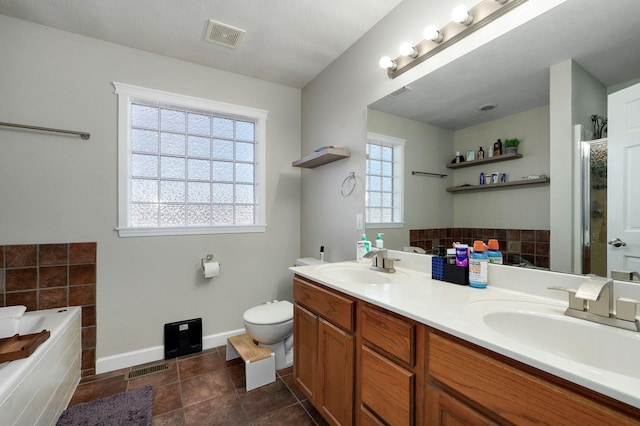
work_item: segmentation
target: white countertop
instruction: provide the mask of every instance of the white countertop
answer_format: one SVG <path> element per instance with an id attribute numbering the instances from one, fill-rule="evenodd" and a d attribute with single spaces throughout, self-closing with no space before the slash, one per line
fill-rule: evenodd
<path id="1" fill-rule="evenodd" d="M 522 342 L 527 335 L 527 329 L 522 330 L 523 335 L 518 341 L 505 336 L 486 326 L 477 313 L 477 306 L 487 305 L 478 302 L 496 301 L 505 304 L 534 304 L 554 315 L 562 315 L 568 304 L 565 300 L 567 296 L 561 292 L 551 292 L 545 288 L 556 284 L 575 288 L 584 277 L 502 266 L 490 265 L 489 277 L 490 285 L 484 290 L 431 279 L 430 268 L 431 257 L 422 255 L 417 266 L 414 261 L 402 262 L 413 269 L 397 268 L 396 274 L 387 274 L 392 282 L 385 284 L 363 284 L 341 281 L 328 277 L 322 272 L 326 265 L 314 265 L 290 268 L 295 274 L 305 277 L 352 296 L 412 319 L 429 326 L 560 377 L 636 407 L 640 409 L 640 378 L 618 372 L 614 372 L 588 365 L 539 349 Z M 575 319 L 568 319 L 584 322 L 589 334 L 596 335 L 605 326 L 611 332 L 611 327 Z M 640 333 L 614 329 L 614 333 L 632 333 L 625 336 L 640 340 Z M 342 262 L 331 265 L 355 266 L 356 262 Z M 594 346 L 599 343 L 594 336 Z M 428 267 L 421 263 L 428 262 Z M 635 354 L 639 364 L 640 358 Z"/>

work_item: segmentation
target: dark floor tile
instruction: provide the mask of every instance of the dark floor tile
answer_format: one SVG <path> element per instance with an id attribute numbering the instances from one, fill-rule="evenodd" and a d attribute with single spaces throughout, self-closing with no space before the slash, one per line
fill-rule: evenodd
<path id="1" fill-rule="evenodd" d="M 288 389 L 281 379 L 277 379 L 274 383 L 260 387 L 249 392 L 243 391 L 239 391 L 241 404 L 247 413 L 249 418 L 253 419 L 275 410 L 289 406 L 297 402 L 296 398 L 293 395 Z"/>
<path id="2" fill-rule="evenodd" d="M 238 364 L 240 365 L 235 365 L 228 368 L 227 369 L 233 384 L 236 389 L 242 389 L 246 387 L 246 379 L 245 364 Z"/>
<path id="3" fill-rule="evenodd" d="M 328 426 L 329 424 L 320 414 L 316 409 L 310 402 L 311 401 L 306 400 L 301 403 L 301 404 L 307 412 L 309 415 L 314 421 L 316 425 L 321 426 Z"/>
<path id="4" fill-rule="evenodd" d="M 278 370 L 277 371 L 278 375 L 283 376 L 288 375 L 293 373 L 293 366 Z"/>
<path id="5" fill-rule="evenodd" d="M 152 426 L 185 426 L 186 423 L 184 411 L 181 407 L 180 409 L 167 413 L 157 416 L 152 417 Z"/>
<path id="6" fill-rule="evenodd" d="M 310 417 L 305 410 L 300 404 L 295 404 L 288 407 L 277 410 L 266 415 L 253 420 L 252 423 L 253 426 L 287 426 L 291 425 L 302 426 L 308 425 L 309 426 L 315 426 L 315 422 Z"/>
<path id="7" fill-rule="evenodd" d="M 163 414 L 171 412 L 176 410 L 182 408 L 182 401 L 180 384 L 177 382 L 171 384 L 153 387 L 153 409 L 152 413 L 153 417 Z"/>
<path id="8" fill-rule="evenodd" d="M 80 403 L 92 401 L 127 391 L 127 382 L 124 381 L 122 377 L 113 377 L 111 378 L 102 380 L 86 384 L 79 385 L 76 390 L 69 405 L 70 406 Z"/>
<path id="9" fill-rule="evenodd" d="M 212 398 L 218 397 L 231 392 L 236 392 L 227 371 L 223 370 L 218 370 L 208 373 L 202 374 L 186 380 L 181 381 L 183 405 L 186 407 Z"/>
<path id="10" fill-rule="evenodd" d="M 295 384 L 293 374 L 290 374 L 285 376 L 281 376 L 281 378 L 285 384 L 288 388 L 300 402 L 307 399 L 305 395 L 302 392 Z"/>
<path id="11" fill-rule="evenodd" d="M 213 425 L 251 425 L 250 421 L 241 405 L 236 392 L 232 392 L 221 396 L 203 401 L 185 408 L 186 424 L 190 426 Z"/>
<path id="12" fill-rule="evenodd" d="M 178 362 L 180 377 L 181 381 L 204 373 L 226 368 L 225 367 L 225 363 L 220 357 L 219 353 L 217 351 L 178 360 Z"/>

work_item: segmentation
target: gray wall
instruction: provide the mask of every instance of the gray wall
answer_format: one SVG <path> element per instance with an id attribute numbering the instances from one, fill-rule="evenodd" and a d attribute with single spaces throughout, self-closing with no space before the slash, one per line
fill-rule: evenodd
<path id="1" fill-rule="evenodd" d="M 13 244 L 97 241 L 97 359 L 163 345 L 163 323 L 202 316 L 205 336 L 242 328 L 242 311 L 272 298 L 291 298 L 291 273 L 287 270 L 299 253 L 300 231 L 300 172 L 290 164 L 300 156 L 301 94 L 299 90 L 107 43 L 0 15 L 0 51 L 2 74 L 0 81 L 0 116 L 3 121 L 91 132 L 91 139 L 85 142 L 79 138 L 0 129 L 0 244 Z M 267 232 L 255 234 L 131 238 L 119 238 L 115 230 L 117 224 L 117 102 L 111 81 L 115 81 L 268 110 L 267 131 L 266 208 Z M 204 280 L 198 270 L 200 261 L 207 253 L 213 253 L 221 265 L 221 276 L 212 280 Z"/>

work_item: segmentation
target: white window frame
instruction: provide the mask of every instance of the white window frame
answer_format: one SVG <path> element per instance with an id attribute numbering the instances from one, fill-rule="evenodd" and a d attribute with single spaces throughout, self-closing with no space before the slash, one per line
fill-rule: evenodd
<path id="1" fill-rule="evenodd" d="M 214 101 L 206 99 L 135 86 L 123 83 L 113 82 L 118 99 L 118 187 L 119 213 L 117 230 L 120 237 L 158 236 L 212 234 L 265 232 L 266 228 L 266 193 L 265 189 L 266 175 L 266 122 L 268 111 Z M 250 225 L 222 225 L 163 227 L 132 227 L 130 217 L 131 193 L 130 159 L 131 155 L 130 132 L 130 105 L 136 98 L 184 108 L 204 111 L 214 114 L 224 115 L 239 119 L 244 118 L 256 122 L 256 162 L 255 166 L 256 188 L 255 194 L 256 204 L 255 223 Z"/>
<path id="2" fill-rule="evenodd" d="M 394 148 L 394 153 L 393 168 L 394 172 L 393 177 L 393 200 L 394 210 L 392 222 L 372 222 L 366 221 L 366 225 L 367 229 L 404 228 L 404 147 L 407 140 L 386 135 L 371 132 L 367 132 L 367 144 L 371 143 L 388 146 Z M 369 179 L 368 168 L 366 168 L 366 181 L 365 190 L 368 195 L 368 183 Z M 369 206 L 365 205 L 365 209 Z"/>

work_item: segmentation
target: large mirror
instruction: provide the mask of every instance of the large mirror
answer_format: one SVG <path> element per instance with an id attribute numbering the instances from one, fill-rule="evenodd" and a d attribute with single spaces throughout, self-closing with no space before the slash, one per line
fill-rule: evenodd
<path id="1" fill-rule="evenodd" d="M 371 133 L 406 140 L 404 151 L 404 228 L 367 227 L 369 237 L 384 232 L 385 247 L 399 249 L 415 245 L 428 249 L 439 242 L 497 238 L 510 263 L 576 273 L 591 272 L 581 250 L 584 242 L 580 205 L 579 141 L 595 139 L 593 124 L 601 127 L 607 112 L 607 95 L 640 81 L 640 2 L 633 0 L 606 2 L 599 0 L 568 0 L 546 13 L 420 79 L 369 105 L 367 130 Z M 465 157 L 469 149 L 477 156 L 481 146 L 486 158 L 495 141 L 519 138 L 518 152 L 523 158 L 453 169 L 446 167 L 458 151 Z M 448 193 L 447 188 L 479 184 L 481 171 L 487 179 L 491 173 L 505 173 L 508 183 L 535 177 L 550 177 L 550 183 L 543 180 L 536 184 Z M 591 255 L 595 260 L 606 253 L 606 249 Z M 575 251 L 565 256 L 565 246 Z"/>

